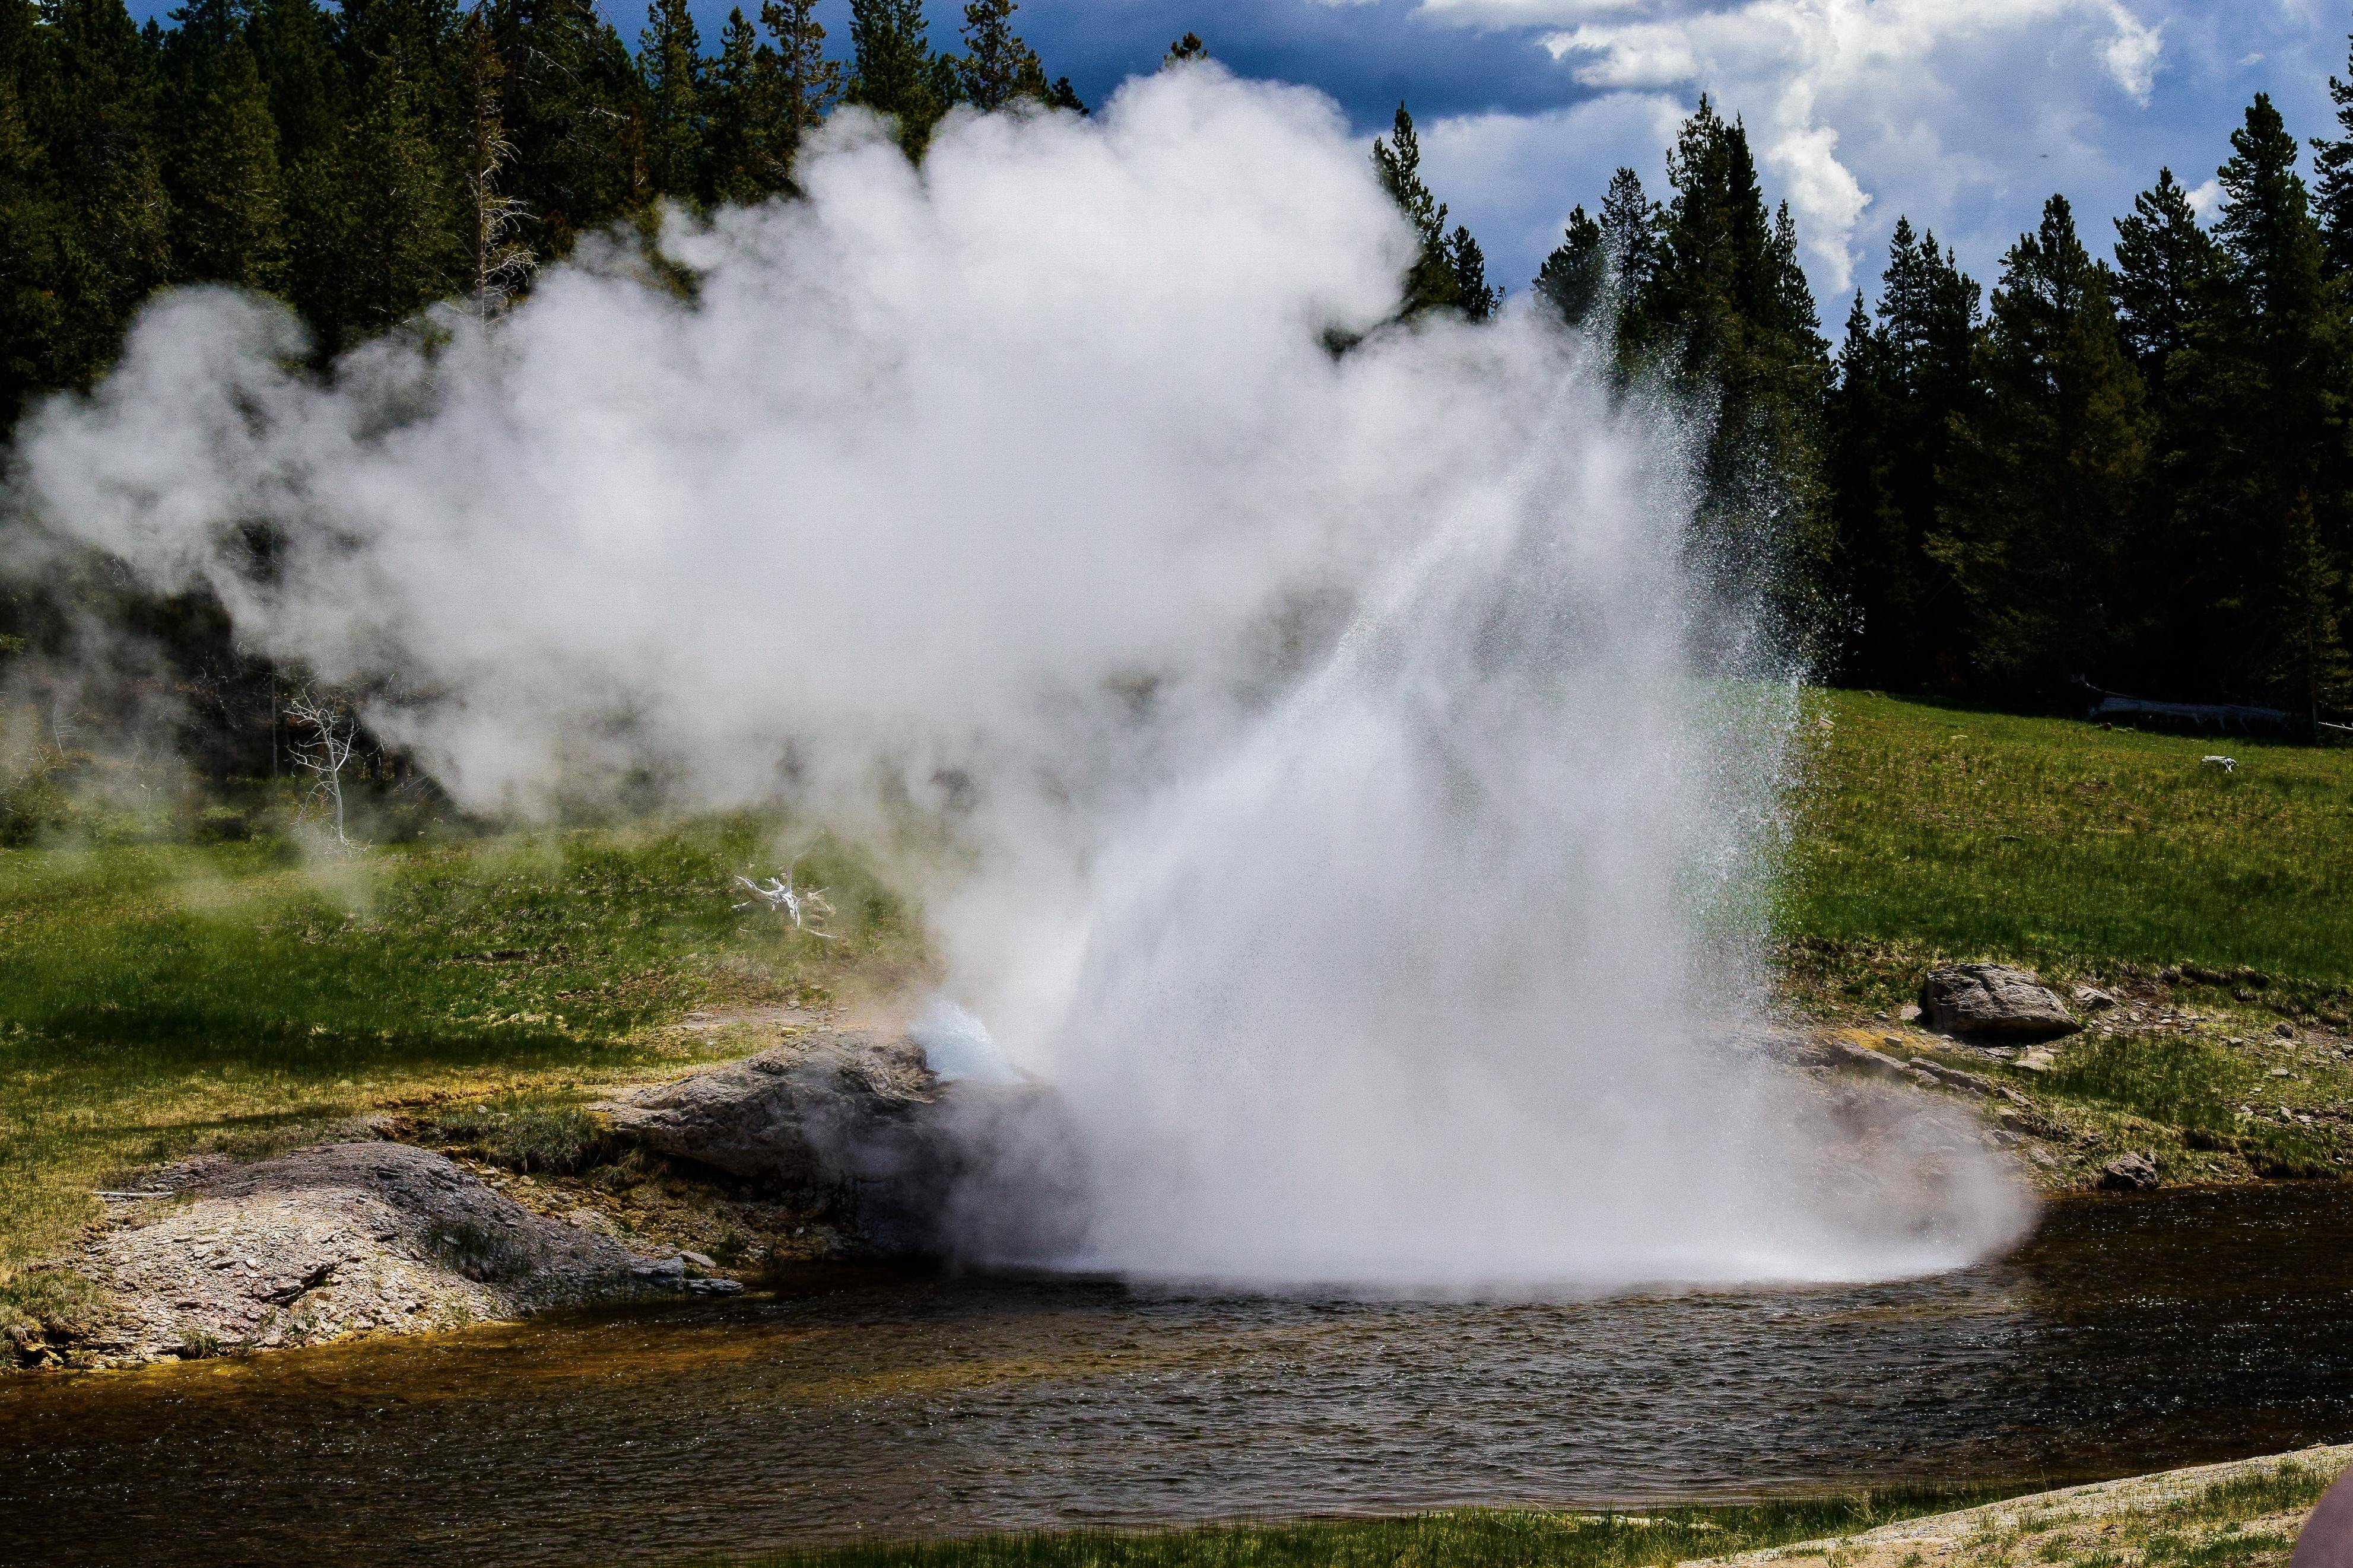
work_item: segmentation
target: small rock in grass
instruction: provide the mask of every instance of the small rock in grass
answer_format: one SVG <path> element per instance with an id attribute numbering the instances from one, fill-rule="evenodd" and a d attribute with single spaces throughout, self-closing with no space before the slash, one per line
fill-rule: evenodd
<path id="1" fill-rule="evenodd" d="M 2107 991 L 2089 985 L 2079 985 L 2073 990 L 2073 998 L 2088 1011 L 2102 1011 L 2117 1005 L 2117 998 Z"/>
<path id="2" fill-rule="evenodd" d="M 1905 1022 L 1917 1022 L 1923 1015 L 1920 1005 L 1915 1003 L 1905 1003 L 1897 1012 L 1898 1018 Z"/>
<path id="3" fill-rule="evenodd" d="M 2014 1065 L 2022 1069 L 2038 1073 L 2049 1072 L 2056 1067 L 2056 1058 L 2052 1052 L 2038 1048 L 2025 1052 L 2017 1058 Z"/>
<path id="4" fill-rule="evenodd" d="M 2270 1069 L 2267 1076 L 2275 1079 L 2290 1079 L 2293 1075 L 2291 1069 L 2284 1067 L 2275 1067 Z"/>
<path id="5" fill-rule="evenodd" d="M 688 1264 L 702 1269 L 709 1270 L 717 1267 L 710 1257 L 697 1251 L 688 1250 L 681 1252 L 680 1257 Z"/>
<path id="6" fill-rule="evenodd" d="M 2111 1160 L 2102 1169 L 2100 1186 L 2113 1190 L 2141 1191 L 2153 1190 L 2159 1185 L 2159 1174 L 2153 1158 L 2146 1152 L 2130 1152 Z"/>
<path id="7" fill-rule="evenodd" d="M 2293 1026 L 2285 1022 L 2280 1022 L 2274 1026 L 2274 1032 L 2276 1037 L 2284 1039 L 2293 1039 L 2295 1032 Z"/>

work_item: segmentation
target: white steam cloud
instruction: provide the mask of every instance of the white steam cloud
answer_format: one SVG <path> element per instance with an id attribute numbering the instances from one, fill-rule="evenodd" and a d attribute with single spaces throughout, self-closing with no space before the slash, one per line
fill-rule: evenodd
<path id="1" fill-rule="evenodd" d="M 349 357 L 324 381 L 297 370 L 299 329 L 273 304 L 214 290 L 180 293 L 143 317 L 112 380 L 37 416 L 22 439 L 18 494 L 57 530 L 121 556 L 155 584 L 213 588 L 252 645 L 339 679 L 394 683 L 369 718 L 476 806 L 528 810 L 651 764 L 699 804 L 788 803 L 858 831 L 913 811 L 952 823 L 971 869 L 934 886 L 928 907 L 952 984 L 1014 1060 L 1060 1087 L 1086 1149 L 1089 1226 L 1057 1264 L 1269 1282 L 1518 1289 L 1877 1275 L 1958 1264 L 2012 1237 L 2024 1211 L 2006 1175 L 1949 1128 L 1915 1117 L 1856 1138 L 1722 1034 L 1750 1005 L 1791 699 L 1755 618 L 1692 585 L 1683 439 L 1667 414 L 1613 404 L 1574 342 L 1524 315 L 1488 327 L 1383 328 L 1414 242 L 1327 100 L 1200 68 L 1131 83 L 1102 115 L 953 119 L 918 174 L 864 117 L 843 114 L 803 165 L 807 199 L 670 226 L 661 247 L 695 281 L 687 300 L 621 247 L 548 272 L 528 303 L 486 331 L 460 315 Z M 259 521 L 281 541 L 266 574 L 245 542 Z"/>

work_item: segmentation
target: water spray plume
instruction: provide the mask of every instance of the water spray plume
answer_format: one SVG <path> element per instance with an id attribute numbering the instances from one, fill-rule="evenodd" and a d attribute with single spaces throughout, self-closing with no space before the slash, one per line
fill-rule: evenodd
<path id="1" fill-rule="evenodd" d="M 1609 391 L 1588 345 L 1521 312 L 1491 326 L 1384 327 L 1416 243 L 1329 101 L 1202 67 L 1130 83 L 1101 116 L 954 117 L 915 173 L 871 120 L 845 110 L 804 156 L 805 200 L 669 223 L 660 246 L 696 282 L 682 300 L 617 243 L 544 273 L 528 301 L 490 326 L 459 310 L 309 375 L 282 308 L 214 289 L 168 296 L 142 319 L 111 380 L 36 416 L 22 438 L 18 493 L 55 531 L 121 556 L 155 587 L 217 593 L 249 646 L 373 699 L 364 718 L 476 807 L 528 811 L 653 767 L 689 805 L 786 805 L 856 833 L 922 814 L 950 827 L 963 852 L 923 889 L 950 994 L 924 1025 L 970 1075 L 1039 1074 L 1071 1110 L 1087 1223 L 1037 1263 L 1272 1284 L 1482 1290 L 1884 1275 L 1960 1264 L 2016 1235 L 2024 1202 L 1977 1143 L 1929 1117 L 1896 1120 L 1863 1144 L 1731 1037 L 1761 995 L 1759 953 L 1796 696 L 1768 626 L 1691 539 L 1687 421 Z M 274 536 L 269 571 L 253 569 L 253 524 Z"/>

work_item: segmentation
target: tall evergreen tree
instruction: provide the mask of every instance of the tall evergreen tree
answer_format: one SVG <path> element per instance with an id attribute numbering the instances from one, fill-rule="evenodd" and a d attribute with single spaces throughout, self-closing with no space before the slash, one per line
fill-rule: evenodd
<path id="1" fill-rule="evenodd" d="M 0 0 L 0 432 L 11 426 L 31 395 L 61 384 L 68 374 L 60 360 L 64 324 L 59 289 L 64 268 L 63 243 L 70 217 L 51 180 L 45 148 L 26 106 L 37 93 L 47 60 L 32 0 Z"/>
<path id="2" fill-rule="evenodd" d="M 267 89 L 270 118 L 277 133 L 277 157 L 282 174 L 314 152 L 332 145 L 343 120 L 344 89 L 341 67 L 330 44 L 327 17 L 315 0 L 257 0 L 246 23 L 246 37 Z"/>
<path id="3" fill-rule="evenodd" d="M 2346 430 L 2348 333 L 2343 293 L 2325 280 L 2322 235 L 2298 170 L 2297 147 L 2268 96 L 2258 94 L 2232 139 L 2233 154 L 2219 173 L 2227 201 L 2214 232 L 2224 262 L 2211 312 L 2178 362 L 2180 393 L 2200 433 L 2185 500 L 2190 541 L 2206 567 L 2207 605 L 2195 636 L 2175 639 L 2197 662 L 2183 678 L 2224 693 L 2324 704 L 2342 697 L 2343 647 L 2318 635 L 2329 621 L 2306 608 L 2316 595 L 2340 594 L 2353 510 L 2353 462 Z"/>
<path id="4" fill-rule="evenodd" d="M 1557 312 L 1563 321 L 1571 326 L 1584 326 L 1604 305 L 1610 282 L 1610 259 L 1601 226 L 1580 205 L 1572 210 L 1561 243 L 1546 258 L 1534 281 L 1534 290 Z"/>
<path id="5" fill-rule="evenodd" d="M 722 31 L 720 54 L 708 70 L 709 105 L 706 142 L 705 196 L 713 203 L 754 203 L 781 186 L 775 177 L 780 167 L 774 147 L 779 107 L 776 100 L 776 62 L 774 50 L 761 40 L 739 6 L 732 10 Z"/>
<path id="6" fill-rule="evenodd" d="M 818 126 L 844 89 L 841 64 L 825 57 L 826 31 L 816 16 L 816 0 L 763 0 L 762 20 L 776 43 L 776 109 L 770 148 L 776 163 L 769 175 L 777 189 L 788 188 L 790 169 L 805 134 Z"/>
<path id="7" fill-rule="evenodd" d="M 1372 154 L 1378 178 L 1419 237 L 1419 249 L 1406 276 L 1403 316 L 1409 319 L 1437 309 L 1461 307 L 1461 279 L 1449 247 L 1445 226 L 1449 208 L 1438 202 L 1420 176 L 1418 132 L 1406 104 L 1399 103 L 1389 140 L 1376 139 Z"/>
<path id="8" fill-rule="evenodd" d="M 202 28 L 193 20 L 183 23 L 182 37 L 195 36 L 181 89 L 180 134 L 172 164 L 177 272 L 182 278 L 216 280 L 264 290 L 281 286 L 285 243 L 276 127 L 253 52 L 225 14 L 216 26 Z"/>
<path id="9" fill-rule="evenodd" d="M 1630 167 L 1620 167 L 1612 174 L 1599 210 L 1599 224 L 1613 271 L 1615 290 L 1622 310 L 1646 296 L 1659 269 L 1666 220 L 1665 209 L 1649 197 L 1637 173 Z"/>
<path id="10" fill-rule="evenodd" d="M 358 119 L 347 132 L 342 162 L 343 292 L 340 321 L 362 331 L 396 324 L 433 301 L 464 291 L 471 268 L 457 197 L 462 184 L 431 137 L 417 89 L 395 58 L 371 75 Z"/>
<path id="11" fill-rule="evenodd" d="M 638 60 L 645 101 L 645 152 L 647 175 L 655 193 L 684 199 L 700 199 L 704 193 L 704 70 L 700 38 L 688 0 L 649 0 L 647 28 L 640 32 Z"/>
<path id="12" fill-rule="evenodd" d="M 1930 555 L 1926 543 L 1937 531 L 1953 424 L 1972 394 L 1979 291 L 1946 250 L 1899 216 L 1893 235 L 1876 315 L 1866 334 L 1859 306 L 1850 316 L 1826 442 L 1838 490 L 1832 508 L 1846 646 L 1839 662 L 1845 677 L 1864 684 L 1910 690 L 1957 689 L 1968 677 L 1965 646 L 1957 633 L 1963 608 L 1947 566 Z"/>
<path id="13" fill-rule="evenodd" d="M 966 53 L 957 68 L 963 99 L 984 111 L 995 111 L 1024 97 L 1044 103 L 1052 92 L 1038 53 L 1010 28 L 1011 14 L 1018 9 L 1017 0 L 966 0 L 963 34 Z"/>
<path id="14" fill-rule="evenodd" d="M 1505 294 L 1501 286 L 1488 283 L 1484 253 L 1467 226 L 1458 226 L 1445 242 L 1445 256 L 1457 307 L 1472 322 L 1489 321 L 1501 306 Z"/>
<path id="15" fill-rule="evenodd" d="M 2173 358 L 2189 346 L 2193 330 L 2205 314 L 2221 265 L 2217 246 L 2199 225 L 2187 195 L 2168 169 L 2161 169 L 2157 185 L 2136 197 L 2133 214 L 2116 220 L 2115 289 L 2123 339 L 2153 395 L 2161 395 Z"/>
<path id="16" fill-rule="evenodd" d="M 1810 287 L 1796 261 L 1794 228 L 1784 208 L 1778 221 L 1766 207 L 1744 127 L 1722 118 L 1704 96 L 1669 154 L 1672 190 L 1653 267 L 1620 322 L 1620 352 L 1634 363 L 1659 362 L 1687 394 L 1715 398 L 1717 414 L 1702 461 L 1703 494 L 1698 533 L 1704 561 L 1729 584 L 1764 585 L 1792 622 L 1819 618 L 1831 542 L 1820 478 L 1822 401 L 1828 389 L 1829 362 Z M 1637 211 L 1622 219 L 1637 229 L 1629 246 L 1640 245 Z M 1639 187 L 1622 199 L 1630 207 Z"/>
<path id="17" fill-rule="evenodd" d="M 2139 377 L 2119 339 L 2106 271 L 2082 246 L 2066 199 L 2053 195 L 2035 232 L 2022 237 L 2007 255 L 1978 353 L 1978 390 L 1956 422 L 1947 483 L 1930 552 L 1949 568 L 1968 614 L 1970 659 L 1976 677 L 2009 695 L 2038 695 L 2084 674 L 2112 680 L 2135 643 L 2135 623 L 2145 608 L 2131 573 L 2134 545 L 2126 530 L 2139 508 L 2151 435 Z"/>
<path id="18" fill-rule="evenodd" d="M 41 30 L 46 47 L 24 105 L 63 210 L 55 286 L 58 311 L 52 359 L 61 383 L 86 383 L 111 363 L 130 316 L 153 290 L 169 279 L 172 209 L 158 155 L 155 119 L 161 89 L 158 41 L 134 26 L 120 0 L 45 0 Z"/>
<path id="19" fill-rule="evenodd" d="M 897 120 L 900 142 L 911 159 L 920 160 L 938 122 L 957 99 L 961 89 L 954 60 L 933 50 L 921 0 L 851 0 L 850 31 L 853 59 L 846 100 Z"/>
<path id="20" fill-rule="evenodd" d="M 2332 76 L 2327 82 L 2339 134 L 2336 139 L 2316 139 L 2312 142 L 2316 177 L 2311 195 L 2323 238 L 2325 268 L 2332 279 L 2353 273 L 2353 81 Z M 2348 65 L 2348 78 L 2353 78 L 2353 65 Z"/>
<path id="21" fill-rule="evenodd" d="M 629 118 L 629 102 L 637 90 L 635 67 L 617 31 L 598 15 L 592 0 L 496 0 L 491 21 L 506 69 L 503 91 L 505 131 L 516 148 L 508 191 L 529 214 L 526 231 L 539 254 L 560 255 L 577 237 L 623 216 L 636 197 Z"/>

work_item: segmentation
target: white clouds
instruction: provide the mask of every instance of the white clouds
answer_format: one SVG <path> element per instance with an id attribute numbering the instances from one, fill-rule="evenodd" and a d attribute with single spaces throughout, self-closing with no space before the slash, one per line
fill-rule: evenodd
<path id="1" fill-rule="evenodd" d="M 1747 122 L 1762 164 L 1798 214 L 1816 282 L 1840 291 L 1851 285 L 1857 232 L 1876 192 L 1894 185 L 1898 200 L 2002 176 L 2056 150 L 2079 146 L 2084 122 L 2123 99 L 2146 105 L 2163 55 L 2162 26 L 2147 23 L 2121 0 L 1423 0 L 1422 15 L 1472 26 L 1549 26 L 1544 44 L 1579 84 L 1605 95 L 1665 96 L 1686 105 L 1704 89 Z"/>
<path id="2" fill-rule="evenodd" d="M 2211 178 L 2187 192 L 2187 200 L 2193 213 L 2201 221 L 2209 219 L 2221 204 L 2223 194 L 2219 178 Z"/>

